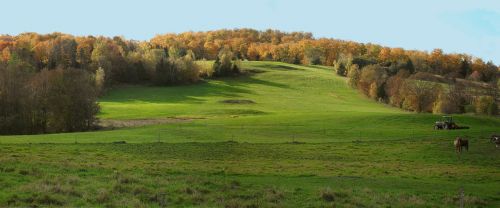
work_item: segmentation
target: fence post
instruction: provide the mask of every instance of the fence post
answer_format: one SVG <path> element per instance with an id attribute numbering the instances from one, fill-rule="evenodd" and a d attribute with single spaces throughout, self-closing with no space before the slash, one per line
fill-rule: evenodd
<path id="1" fill-rule="evenodd" d="M 464 208 L 464 190 L 462 186 L 459 191 L 460 204 L 460 208 Z"/>
<path id="2" fill-rule="evenodd" d="M 160 143 L 160 138 L 161 130 L 158 130 L 158 133 L 157 142 Z"/>

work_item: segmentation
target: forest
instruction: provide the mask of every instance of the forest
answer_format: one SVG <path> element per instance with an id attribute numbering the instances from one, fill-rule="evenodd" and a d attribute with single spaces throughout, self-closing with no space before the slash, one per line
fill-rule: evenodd
<path id="1" fill-rule="evenodd" d="M 96 116 L 99 111 L 97 100 L 111 86 L 124 83 L 155 85 L 177 85 L 194 83 L 203 78 L 230 76 L 240 73 L 240 60 L 276 61 L 296 64 L 333 66 L 333 73 L 347 77 L 349 84 L 371 98 L 409 111 L 441 113 L 473 113 L 493 115 L 499 113 L 497 105 L 500 73 L 499 66 L 468 54 L 447 54 L 438 48 L 430 52 L 386 47 L 374 44 L 313 37 L 312 33 L 300 32 L 284 32 L 273 30 L 235 29 L 158 35 L 148 41 L 128 40 L 122 37 L 80 37 L 59 33 L 44 34 L 24 33 L 14 36 L 0 35 L 0 134 L 32 134 L 62 132 L 84 131 L 96 128 Z M 197 65 L 196 60 L 215 60 L 213 67 L 207 70 Z"/>

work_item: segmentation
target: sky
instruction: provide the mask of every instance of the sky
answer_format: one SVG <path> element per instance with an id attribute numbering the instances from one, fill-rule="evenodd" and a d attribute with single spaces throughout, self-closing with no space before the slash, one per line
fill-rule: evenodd
<path id="1" fill-rule="evenodd" d="M 449 53 L 467 53 L 487 61 L 492 60 L 496 65 L 500 64 L 500 0 L 364 0 L 346 0 L 342 1 L 332 0 L 250 0 L 246 1 L 228 0 L 212 0 L 208 1 L 198 0 L 141 0 L 137 1 L 125 0 L 0 0 L 2 7 L 0 14 L 0 34 L 15 35 L 24 32 L 51 33 L 55 31 L 77 35 L 123 36 L 130 39 L 147 40 L 158 34 L 191 31 L 203 31 L 220 29 L 251 28 L 260 30 L 277 29 L 284 31 L 299 31 L 312 32 L 317 39 L 322 37 L 356 41 L 364 43 L 374 43 L 386 46 L 430 51 L 438 47 Z"/>

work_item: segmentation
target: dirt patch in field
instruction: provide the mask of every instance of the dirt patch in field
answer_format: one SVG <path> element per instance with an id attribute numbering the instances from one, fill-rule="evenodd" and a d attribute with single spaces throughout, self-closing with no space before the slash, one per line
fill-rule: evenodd
<path id="1" fill-rule="evenodd" d="M 220 101 L 221 103 L 232 104 L 255 104 L 255 102 L 251 100 L 241 99 L 231 99 L 229 100 L 224 100 Z"/>
<path id="2" fill-rule="evenodd" d="M 98 125 L 102 129 L 114 129 L 118 128 L 135 127 L 151 125 L 160 124 L 177 123 L 190 121 L 196 119 L 203 119 L 201 118 L 185 118 L 174 117 L 170 118 L 166 118 L 148 119 L 134 119 L 124 120 L 104 119 L 100 120 Z"/>

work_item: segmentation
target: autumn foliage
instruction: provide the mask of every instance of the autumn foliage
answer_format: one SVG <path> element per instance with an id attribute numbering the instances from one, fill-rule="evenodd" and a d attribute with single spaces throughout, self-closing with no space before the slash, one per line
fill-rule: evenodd
<path id="1" fill-rule="evenodd" d="M 349 77 L 349 84 L 375 100 L 417 112 L 439 112 L 446 113 L 463 112 L 464 105 L 474 105 L 479 113 L 498 112 L 493 109 L 497 96 L 499 69 L 495 64 L 464 54 L 445 54 L 440 48 L 430 52 L 385 47 L 375 44 L 368 44 L 325 38 L 314 38 L 311 33 L 301 32 L 283 32 L 276 30 L 261 31 L 250 29 L 235 29 L 158 35 L 148 41 L 127 40 L 121 37 L 96 37 L 92 36 L 80 37 L 59 33 L 44 34 L 24 33 L 14 36 L 4 35 L 0 37 L 0 133 L 36 133 L 85 130 L 93 127 L 97 110 L 96 96 L 104 93 L 108 87 L 118 83 L 135 83 L 161 85 L 172 85 L 192 83 L 210 76 L 231 76 L 240 72 L 240 60 L 259 60 L 278 61 L 296 64 L 313 64 L 333 66 L 336 74 Z M 463 93 L 452 92 L 455 80 L 465 80 L 494 86 L 495 91 L 484 95 L 492 98 L 480 98 L 478 102 Z M 201 70 L 195 60 L 215 60 L 212 73 Z M 438 84 L 443 82 L 452 87 L 444 87 Z M 81 100 L 68 98 L 86 96 Z M 490 110 L 484 110 L 487 102 Z"/>

